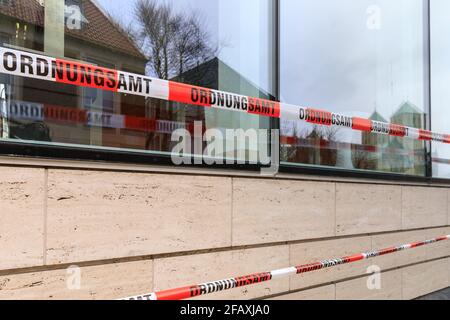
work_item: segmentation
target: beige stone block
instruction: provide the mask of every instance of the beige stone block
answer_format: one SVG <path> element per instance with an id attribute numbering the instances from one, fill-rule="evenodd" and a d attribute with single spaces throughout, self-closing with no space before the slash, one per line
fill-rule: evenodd
<path id="1" fill-rule="evenodd" d="M 378 280 L 373 281 L 369 276 L 338 283 L 336 285 L 336 299 L 339 300 L 402 300 L 402 279 L 400 270 L 396 270 L 379 274 L 380 278 L 380 286 L 378 289 L 376 286 Z M 374 277 L 377 275 L 371 275 L 370 277 Z"/>
<path id="2" fill-rule="evenodd" d="M 152 261 L 140 261 L 85 267 L 83 267 L 78 270 L 74 268 L 49 271 L 3 276 L 0 277 L 0 300 L 100 300 L 125 298 L 130 296 L 148 293 L 152 292 L 153 287 L 152 282 Z"/>
<path id="3" fill-rule="evenodd" d="M 155 260 L 154 282 L 155 290 L 164 290 L 196 284 L 252 274 L 258 272 L 265 272 L 277 269 L 289 267 L 289 250 L 288 246 L 276 246 L 271 247 L 243 250 L 212 253 L 189 256 L 174 257 Z M 289 278 L 282 278 L 250 286 L 232 289 L 230 290 L 197 297 L 197 299 L 213 300 L 216 299 L 240 299 L 244 300 L 262 297 L 289 291 Z"/>
<path id="4" fill-rule="evenodd" d="M 427 253 L 428 247 L 423 246 L 377 257 L 370 259 L 371 263 L 378 266 L 383 270 L 399 267 L 420 262 L 427 260 Z M 391 247 L 397 246 L 429 239 L 430 235 L 428 230 L 416 230 L 418 231 L 397 232 L 372 236 L 372 245 L 374 250 L 379 250 Z"/>
<path id="5" fill-rule="evenodd" d="M 447 200 L 448 190 L 444 188 L 416 187 L 402 187 L 402 225 L 405 230 L 409 229 L 442 226 L 446 226 L 448 222 L 448 198 Z"/>
<path id="6" fill-rule="evenodd" d="M 402 269 L 403 274 L 402 277 L 403 299 L 409 300 L 449 287 L 449 259 L 443 259 L 412 266 Z"/>
<path id="7" fill-rule="evenodd" d="M 336 187 L 336 231 L 337 235 L 349 235 L 356 234 L 373 233 L 386 231 L 401 230 L 401 187 L 397 186 L 362 184 L 352 184 L 338 183 Z"/>
<path id="8" fill-rule="evenodd" d="M 227 178 L 203 177 L 149 174 L 51 170 L 49 174 L 48 217 L 48 263 L 66 263 L 123 257 L 147 255 L 231 246 L 231 180 Z"/>
<path id="9" fill-rule="evenodd" d="M 303 243 L 290 246 L 291 250 L 290 253 L 291 265 L 303 265 L 329 259 L 341 258 L 347 256 L 361 253 L 370 250 L 371 246 L 371 237 L 354 237 L 350 238 Z M 369 264 L 369 260 L 363 260 L 358 262 L 332 267 L 330 268 L 297 275 L 291 277 L 291 290 L 300 289 L 323 284 L 332 282 L 350 277 L 366 274 Z"/>
<path id="10" fill-rule="evenodd" d="M 298 240 L 334 236 L 335 203 L 334 196 L 335 188 L 334 183 L 295 181 L 244 179 L 233 179 L 233 245 L 243 245 Z"/>
<path id="11" fill-rule="evenodd" d="M 378 266 L 384 270 L 426 261 L 450 256 L 450 241 L 443 241 L 411 249 L 371 259 L 372 263 Z M 450 234 L 450 228 L 434 228 L 430 229 L 394 233 L 378 235 L 372 237 L 373 250 L 377 250 L 400 245 L 427 240 L 445 235 Z"/>
<path id="12" fill-rule="evenodd" d="M 428 245 L 426 247 L 427 256 L 427 260 L 440 259 L 438 258 L 450 257 L 450 240 L 446 240 Z M 428 237 L 426 238 L 429 239 L 435 238 L 441 236 L 450 235 L 450 226 L 445 228 L 429 229 L 427 232 Z"/>
<path id="13" fill-rule="evenodd" d="M 335 284 L 311 289 L 297 292 L 280 296 L 275 297 L 268 300 L 335 300 Z"/>
<path id="14" fill-rule="evenodd" d="M 43 254 L 44 240 L 43 236 L 44 220 L 44 201 L 45 169 L 39 169 L 17 168 L 11 167 L 0 167 L 0 251 L 1 255 L 0 264 L 0 269 L 11 269 L 35 266 L 43 264 Z"/>

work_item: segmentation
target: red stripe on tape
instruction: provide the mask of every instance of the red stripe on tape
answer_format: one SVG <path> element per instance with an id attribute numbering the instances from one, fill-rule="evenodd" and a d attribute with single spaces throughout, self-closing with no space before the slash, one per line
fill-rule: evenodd
<path id="1" fill-rule="evenodd" d="M 57 82 L 74 85 L 112 91 L 117 91 L 118 79 L 118 74 L 116 70 L 98 67 L 93 65 L 85 64 L 60 59 L 56 59 L 55 73 Z"/>
<path id="2" fill-rule="evenodd" d="M 450 144 L 450 135 L 446 134 L 444 136 L 444 141 L 442 142 L 449 144 Z"/>
<path id="3" fill-rule="evenodd" d="M 390 254 L 398 251 L 399 250 L 395 247 L 391 247 L 389 248 L 383 249 L 379 251 L 379 254 L 380 256 Z"/>
<path id="4" fill-rule="evenodd" d="M 297 271 L 297 274 L 305 273 L 317 270 L 323 269 L 323 265 L 321 262 L 317 262 L 315 263 L 304 265 L 298 266 L 296 267 Z"/>
<path id="5" fill-rule="evenodd" d="M 371 120 L 357 117 L 353 117 L 352 122 L 352 129 L 362 131 L 372 132 L 372 124 Z"/>
<path id="6" fill-rule="evenodd" d="M 172 101 L 194 105 L 209 107 L 211 106 L 210 99 L 211 94 L 211 90 L 195 86 L 188 85 L 180 83 L 169 82 L 169 100 Z"/>
<path id="7" fill-rule="evenodd" d="M 416 243 L 411 243 L 411 248 L 416 248 L 422 246 L 426 245 L 425 244 L 424 242 L 414 242 Z"/>
<path id="8" fill-rule="evenodd" d="M 124 120 L 125 129 L 133 130 L 137 131 L 150 132 L 156 131 L 156 121 L 153 119 L 145 119 L 147 118 L 129 116 L 125 116 L 125 122 Z"/>
<path id="9" fill-rule="evenodd" d="M 419 130 L 419 140 L 430 141 L 432 140 L 432 133 L 431 131 L 423 130 Z"/>
<path id="10" fill-rule="evenodd" d="M 355 255 L 343 258 L 343 261 L 344 259 L 346 263 L 350 263 L 362 260 L 364 260 L 364 258 L 365 258 L 363 254 L 359 254 Z"/>
<path id="11" fill-rule="evenodd" d="M 248 97 L 248 112 L 249 114 L 253 114 L 267 116 L 277 118 L 281 117 L 280 116 L 280 103 L 278 102 L 262 99 L 250 97 Z"/>
<path id="12" fill-rule="evenodd" d="M 306 111 L 306 122 L 311 123 L 328 126 L 332 126 L 332 113 L 327 111 L 316 109 L 308 108 Z"/>
<path id="13" fill-rule="evenodd" d="M 46 120 L 50 120 L 63 122 L 78 123 L 83 123 L 83 124 L 87 122 L 87 111 L 82 109 L 78 109 L 58 106 L 50 105 L 44 105 L 44 117 Z"/>
<path id="14" fill-rule="evenodd" d="M 197 290 L 200 290 L 198 286 L 195 285 L 193 286 L 184 287 L 170 290 L 161 291 L 156 293 L 157 300 L 182 300 L 194 297 L 199 295 L 202 293 L 195 294 Z"/>
<path id="15" fill-rule="evenodd" d="M 267 272 L 263 273 L 258 273 L 240 277 L 236 277 L 235 279 L 236 283 L 236 287 L 240 287 L 268 281 L 272 279 L 272 276 L 270 272 Z"/>
<path id="16" fill-rule="evenodd" d="M 405 137 L 406 135 L 406 127 L 404 126 L 393 124 L 388 125 L 390 126 L 389 134 L 392 136 Z"/>
<path id="17" fill-rule="evenodd" d="M 281 144 L 290 145 L 295 145 L 297 142 L 297 137 L 285 136 L 281 136 L 280 138 L 280 142 Z"/>

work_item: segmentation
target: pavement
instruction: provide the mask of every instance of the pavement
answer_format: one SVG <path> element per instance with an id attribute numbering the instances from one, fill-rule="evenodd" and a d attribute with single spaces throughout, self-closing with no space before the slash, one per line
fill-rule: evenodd
<path id="1" fill-rule="evenodd" d="M 442 290 L 419 298 L 416 300 L 450 300 L 450 288 L 449 288 Z"/>

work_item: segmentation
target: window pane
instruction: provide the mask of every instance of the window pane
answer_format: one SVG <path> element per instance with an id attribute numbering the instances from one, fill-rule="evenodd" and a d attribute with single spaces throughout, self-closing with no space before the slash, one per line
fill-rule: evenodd
<path id="1" fill-rule="evenodd" d="M 88 63 L 104 70 L 119 70 L 267 99 L 273 99 L 274 91 L 274 0 L 192 0 L 131 0 L 126 2 L 113 0 L 49 0 L 44 1 L 30 0 L 18 0 L 0 6 L 1 41 L 10 48 L 78 62 Z M 193 133 L 194 121 L 199 121 L 204 129 L 253 128 L 268 128 L 270 120 L 258 116 L 192 106 L 90 87 L 84 87 L 41 80 L 2 75 L 1 81 L 3 117 L 2 139 L 16 141 L 31 140 L 49 143 L 125 149 L 144 152 L 170 154 L 175 143 L 171 141 L 171 133 L 180 127 Z M 233 157 L 237 147 L 223 150 L 222 156 Z M 244 147 L 248 153 L 257 152 L 257 145 Z"/>
<path id="2" fill-rule="evenodd" d="M 447 116 L 450 103 L 450 94 L 448 87 L 450 80 L 450 74 L 448 70 L 450 63 L 450 43 L 449 39 L 450 29 L 450 24 L 448 18 L 450 14 L 450 2 L 445 0 L 431 0 L 431 7 L 431 81 L 432 87 L 431 91 L 432 95 L 431 115 L 432 119 L 432 130 L 437 132 L 446 134 L 450 133 L 450 121 Z M 447 144 L 433 142 L 432 150 L 433 172 L 433 176 L 439 178 L 450 178 L 450 146 Z"/>
<path id="3" fill-rule="evenodd" d="M 283 102 L 332 111 L 346 115 L 360 117 L 424 129 L 427 120 L 424 83 L 424 2 L 420 0 L 313 0 L 282 0 L 281 5 L 281 98 Z M 299 122 L 282 121 L 282 159 L 287 164 L 294 164 L 335 167 L 347 169 L 380 171 L 421 176 L 425 175 L 425 143 L 404 138 L 399 138 L 359 132 L 348 129 L 330 129 Z"/>

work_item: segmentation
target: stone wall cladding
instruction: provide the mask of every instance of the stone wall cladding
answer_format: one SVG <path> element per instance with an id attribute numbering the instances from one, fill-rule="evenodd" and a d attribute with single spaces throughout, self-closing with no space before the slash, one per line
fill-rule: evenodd
<path id="1" fill-rule="evenodd" d="M 307 181 L 299 179 L 229 177 L 165 173 L 142 173 L 94 170 L 52 169 L 1 166 L 0 171 L 0 203 L 1 207 L 0 242 L 0 299 L 112 299 L 164 289 L 313 262 L 450 234 L 449 189 L 442 187 L 335 181 Z M 351 264 L 202 297 L 208 299 L 411 299 L 450 286 L 450 241 Z M 382 268 L 383 290 L 372 291 L 367 289 L 367 268 L 374 265 Z M 70 266 L 80 267 L 81 289 L 69 288 L 74 275 Z"/>

